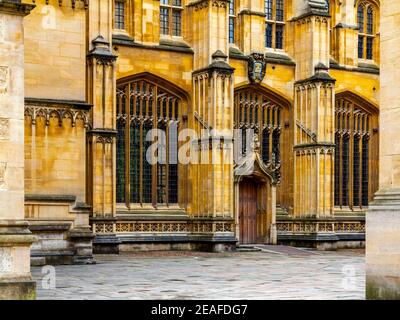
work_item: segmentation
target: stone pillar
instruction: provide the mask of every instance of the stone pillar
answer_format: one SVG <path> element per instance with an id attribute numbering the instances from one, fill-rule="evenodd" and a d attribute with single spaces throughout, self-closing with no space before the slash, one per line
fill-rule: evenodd
<path id="1" fill-rule="evenodd" d="M 35 5 L 23 4 L 18 0 L 0 0 L 0 299 L 34 299 L 36 294 L 35 283 L 31 278 L 30 267 L 30 247 L 35 238 L 28 229 L 28 224 L 24 219 L 24 49 L 23 18 L 33 9 Z"/>
<path id="2" fill-rule="evenodd" d="M 196 163 L 191 163 L 189 171 L 189 179 L 192 184 L 190 215 L 196 219 L 194 223 L 194 233 L 199 235 L 199 241 L 205 241 L 213 251 L 231 250 L 235 245 L 234 230 L 233 163 L 233 68 L 229 65 L 227 56 L 228 48 L 228 0 L 203 0 L 190 5 L 188 15 L 192 21 L 191 30 L 192 37 L 191 43 L 195 51 L 195 70 L 192 75 L 193 81 L 193 88 L 192 109 L 189 115 L 189 126 L 196 130 L 197 136 L 194 142 L 195 148 L 193 157 Z"/>
<path id="3" fill-rule="evenodd" d="M 88 102 L 93 104 L 92 113 L 92 129 L 87 133 L 88 152 L 88 182 L 88 202 L 92 207 L 93 217 L 112 217 L 115 213 L 115 140 L 116 132 L 115 91 L 115 63 L 116 57 L 110 52 L 110 43 L 101 36 L 97 36 L 92 42 L 93 48 L 89 53 L 87 57 L 88 73 Z"/>
<path id="4" fill-rule="evenodd" d="M 115 108 L 116 76 L 115 64 L 116 56 L 112 54 L 111 46 L 112 18 L 112 11 L 107 2 L 99 0 L 89 2 L 88 19 L 88 39 L 91 39 L 87 56 L 87 102 L 93 105 L 91 112 L 92 126 L 87 135 L 88 159 L 88 191 L 88 202 L 92 207 L 93 217 L 113 217 L 115 213 L 115 157 L 116 115 Z"/>
<path id="5" fill-rule="evenodd" d="M 333 45 L 333 56 L 339 65 L 358 66 L 358 53 L 357 49 L 358 37 L 358 27 L 356 23 L 357 9 L 354 4 L 355 4 L 354 0 L 344 0 L 341 4 L 339 9 L 340 15 L 332 16 L 331 21 L 333 25 L 331 27 L 331 34 L 332 38 L 331 45 Z M 335 0 L 333 6 L 336 11 L 338 5 Z"/>
<path id="6" fill-rule="evenodd" d="M 308 0 L 305 7 L 297 7 L 296 17 L 292 21 L 295 35 L 294 52 L 296 63 L 296 81 L 294 87 L 294 145 L 294 218 L 300 221 L 302 236 L 297 239 L 292 239 L 303 243 L 308 242 L 320 249 L 328 249 L 335 248 L 337 239 L 333 232 L 320 234 L 318 220 L 333 217 L 334 167 L 334 79 L 328 74 L 329 56 L 329 17 L 324 0 Z"/>
<path id="7" fill-rule="evenodd" d="M 381 52 L 380 79 L 381 83 L 380 102 L 380 148 L 379 171 L 379 190 L 375 195 L 374 201 L 370 203 L 366 219 L 366 274 L 367 278 L 366 295 L 367 299 L 400 299 L 400 143 L 397 138 L 400 134 L 400 92 L 398 88 L 400 84 L 400 75 L 395 69 L 400 63 L 400 35 L 399 31 L 400 11 L 400 3 L 396 1 L 382 0 L 380 8 L 381 12 Z"/>

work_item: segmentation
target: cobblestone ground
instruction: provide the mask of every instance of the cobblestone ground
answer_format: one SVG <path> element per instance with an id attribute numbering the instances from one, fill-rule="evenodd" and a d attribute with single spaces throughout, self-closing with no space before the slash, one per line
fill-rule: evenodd
<path id="1" fill-rule="evenodd" d="M 268 247 L 259 252 L 244 252 L 217 254 L 213 253 L 183 252 L 159 252 L 113 255 L 96 255 L 97 265 L 72 265 L 55 267 L 56 277 L 56 289 L 44 289 L 52 282 L 44 281 L 43 273 L 48 274 L 49 268 L 33 267 L 32 272 L 37 283 L 38 299 L 364 299 L 364 291 L 365 287 L 364 252 L 359 250 L 347 250 L 332 252 L 303 251 L 282 246 L 272 252 Z"/>

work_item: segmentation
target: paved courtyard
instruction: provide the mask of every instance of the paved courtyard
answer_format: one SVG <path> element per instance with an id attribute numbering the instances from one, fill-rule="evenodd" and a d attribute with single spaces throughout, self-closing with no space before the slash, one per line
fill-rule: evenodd
<path id="1" fill-rule="evenodd" d="M 295 249 L 279 246 L 273 249 L 264 246 L 263 251 L 228 253 L 223 254 L 190 252 L 158 252 L 112 255 L 96 255 L 97 265 L 72 265 L 55 267 L 56 281 L 52 283 L 50 277 L 53 268 L 32 267 L 32 272 L 37 283 L 38 299 L 364 299 L 365 282 L 364 252 L 360 250 L 344 250 L 333 252 L 321 252 Z M 47 288 L 55 283 L 55 288 Z"/>

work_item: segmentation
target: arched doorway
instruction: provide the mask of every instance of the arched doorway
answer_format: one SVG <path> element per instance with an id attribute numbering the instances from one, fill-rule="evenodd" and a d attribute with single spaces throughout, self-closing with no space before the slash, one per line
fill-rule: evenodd
<path id="1" fill-rule="evenodd" d="M 247 140 L 252 139 L 245 134 L 251 132 L 256 135 L 259 142 L 259 151 L 260 159 L 269 170 L 274 171 L 279 181 L 277 188 L 277 205 L 287 211 L 292 207 L 293 199 L 293 194 L 292 190 L 293 186 L 292 180 L 293 174 L 292 141 L 293 129 L 290 125 L 292 121 L 289 101 L 272 90 L 260 85 L 244 85 L 235 89 L 234 100 L 234 128 L 240 130 L 241 135 L 238 147 L 242 153 L 246 151 Z"/>
<path id="2" fill-rule="evenodd" d="M 275 220 L 276 207 L 277 203 L 282 207 L 289 208 L 292 202 L 292 195 L 290 182 L 292 169 L 292 158 L 290 157 L 292 144 L 290 125 L 289 101 L 270 90 L 260 85 L 246 85 L 236 89 L 234 99 L 234 128 L 237 129 L 236 135 L 235 156 L 244 158 L 235 168 L 235 181 L 236 221 L 237 225 L 236 234 L 240 244 L 261 243 L 276 243 Z M 281 184 L 276 192 L 278 182 Z"/>
<path id="3" fill-rule="evenodd" d="M 235 184 L 234 188 L 235 198 L 235 209 L 236 235 L 240 244 L 248 244 L 263 243 L 276 244 L 277 240 L 276 227 L 276 186 L 278 179 L 278 172 L 269 169 L 261 159 L 258 145 L 257 136 L 254 136 L 255 141 L 249 153 L 240 163 L 236 164 L 234 171 L 235 177 Z"/>

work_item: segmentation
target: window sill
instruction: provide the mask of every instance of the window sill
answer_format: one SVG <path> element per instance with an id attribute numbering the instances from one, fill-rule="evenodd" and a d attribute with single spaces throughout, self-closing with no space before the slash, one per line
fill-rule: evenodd
<path id="1" fill-rule="evenodd" d="M 361 67 L 370 67 L 370 68 L 372 67 L 379 68 L 378 64 L 374 61 L 376 60 L 370 59 L 362 59 L 358 58 L 358 66 Z"/>
<path id="2" fill-rule="evenodd" d="M 113 29 L 112 32 L 113 36 L 121 36 L 131 38 L 130 34 L 126 31 L 128 30 L 122 29 Z"/>
<path id="3" fill-rule="evenodd" d="M 151 204 L 146 204 L 142 205 L 134 203 L 130 204 L 130 206 L 129 207 L 124 204 L 116 204 L 116 208 L 118 212 L 131 213 L 139 213 L 161 211 L 169 211 L 173 212 L 180 211 L 185 211 L 177 204 L 166 205 L 164 204 L 159 204 L 155 207 Z"/>

